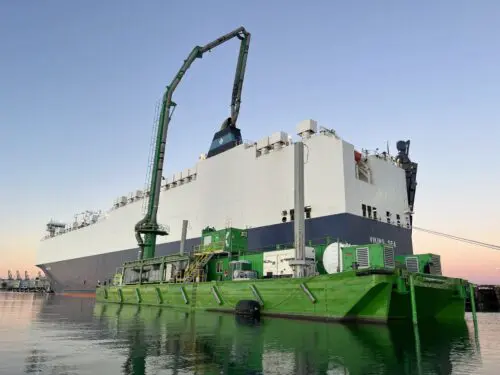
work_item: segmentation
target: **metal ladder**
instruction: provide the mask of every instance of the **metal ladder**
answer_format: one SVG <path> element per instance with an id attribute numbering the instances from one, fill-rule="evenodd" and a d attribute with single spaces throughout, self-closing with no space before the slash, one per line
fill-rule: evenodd
<path id="1" fill-rule="evenodd" d="M 197 270 L 202 270 L 212 257 L 215 253 L 209 252 L 203 253 L 195 254 L 195 261 L 189 264 L 185 272 L 183 281 L 186 283 L 194 280 L 198 273 Z"/>
<path id="2" fill-rule="evenodd" d="M 149 199 L 146 195 L 146 191 L 149 193 L 151 189 L 150 182 L 154 161 L 156 142 L 158 128 L 160 116 L 161 100 L 157 100 L 155 107 L 155 111 L 153 121 L 152 135 L 151 135 L 149 155 L 148 158 L 148 167 L 144 187 L 144 196 L 142 208 L 142 214 L 146 214 Z"/>

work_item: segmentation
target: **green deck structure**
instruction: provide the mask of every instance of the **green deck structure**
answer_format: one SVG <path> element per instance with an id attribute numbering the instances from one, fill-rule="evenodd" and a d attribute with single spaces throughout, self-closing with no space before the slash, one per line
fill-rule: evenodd
<path id="1" fill-rule="evenodd" d="M 380 244 L 344 247 L 341 254 L 343 268 L 340 273 L 326 274 L 321 261 L 327 242 L 314 247 L 316 272 L 310 276 L 301 278 L 287 277 L 264 278 L 263 264 L 265 252 L 247 252 L 246 231 L 234 228 L 219 230 L 208 228 L 203 231 L 201 242 L 190 254 L 168 256 L 125 263 L 119 273 L 115 276 L 113 285 L 97 287 L 96 300 L 100 302 L 162 306 L 179 309 L 233 312 L 237 303 L 242 300 L 252 300 L 260 303 L 262 315 L 319 320 L 354 320 L 384 322 L 394 319 L 413 320 L 410 275 L 413 280 L 414 308 L 418 320 L 463 321 L 468 283 L 463 279 L 445 277 L 437 273 L 409 272 L 401 259 L 396 261 L 391 247 Z"/>

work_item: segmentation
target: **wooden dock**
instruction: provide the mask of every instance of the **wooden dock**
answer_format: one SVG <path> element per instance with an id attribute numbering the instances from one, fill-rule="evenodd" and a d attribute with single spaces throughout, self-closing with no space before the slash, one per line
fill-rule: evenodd
<path id="1" fill-rule="evenodd" d="M 476 285 L 475 295 L 476 309 L 479 312 L 500 312 L 500 285 Z M 470 300 L 471 299 L 467 299 L 466 304 L 466 311 L 471 311 Z"/>

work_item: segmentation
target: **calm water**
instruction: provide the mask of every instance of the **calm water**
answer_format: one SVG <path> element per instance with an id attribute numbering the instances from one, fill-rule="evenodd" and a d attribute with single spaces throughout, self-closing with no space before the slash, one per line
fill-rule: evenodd
<path id="1" fill-rule="evenodd" d="M 36 296 L 29 294 L 0 293 L 0 374 L 12 375 L 23 374 L 249 374 L 424 374 L 500 374 L 500 314 L 479 314 L 479 343 L 475 338 L 473 325 L 469 314 L 465 324 L 457 326 L 421 326 L 418 346 L 410 327 L 406 324 L 393 326 L 324 324 L 265 318 L 259 323 L 239 320 L 234 316 L 214 313 L 189 314 L 167 309 L 96 304 L 93 300 L 55 296 Z"/>

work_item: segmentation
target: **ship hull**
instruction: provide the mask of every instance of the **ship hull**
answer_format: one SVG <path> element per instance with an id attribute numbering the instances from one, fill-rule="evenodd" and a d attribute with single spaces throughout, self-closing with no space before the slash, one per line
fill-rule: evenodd
<path id="1" fill-rule="evenodd" d="M 339 240 L 354 244 L 363 244 L 382 241 L 393 245 L 397 255 L 413 254 L 411 234 L 411 230 L 377 221 L 346 213 L 306 219 L 306 242 L 324 241 L 327 236 L 332 240 Z M 98 281 L 103 282 L 112 278 L 117 268 L 125 262 L 137 259 L 138 248 L 132 248 L 90 256 L 36 265 L 52 280 L 52 287 L 55 292 L 78 293 L 94 292 Z M 293 222 L 288 222 L 248 229 L 248 251 L 265 249 L 274 250 L 277 244 L 293 244 Z M 156 255 L 160 256 L 172 254 L 179 251 L 179 241 L 175 241 L 157 245 Z M 187 239 L 185 247 L 187 252 L 200 242 L 200 238 Z"/>

